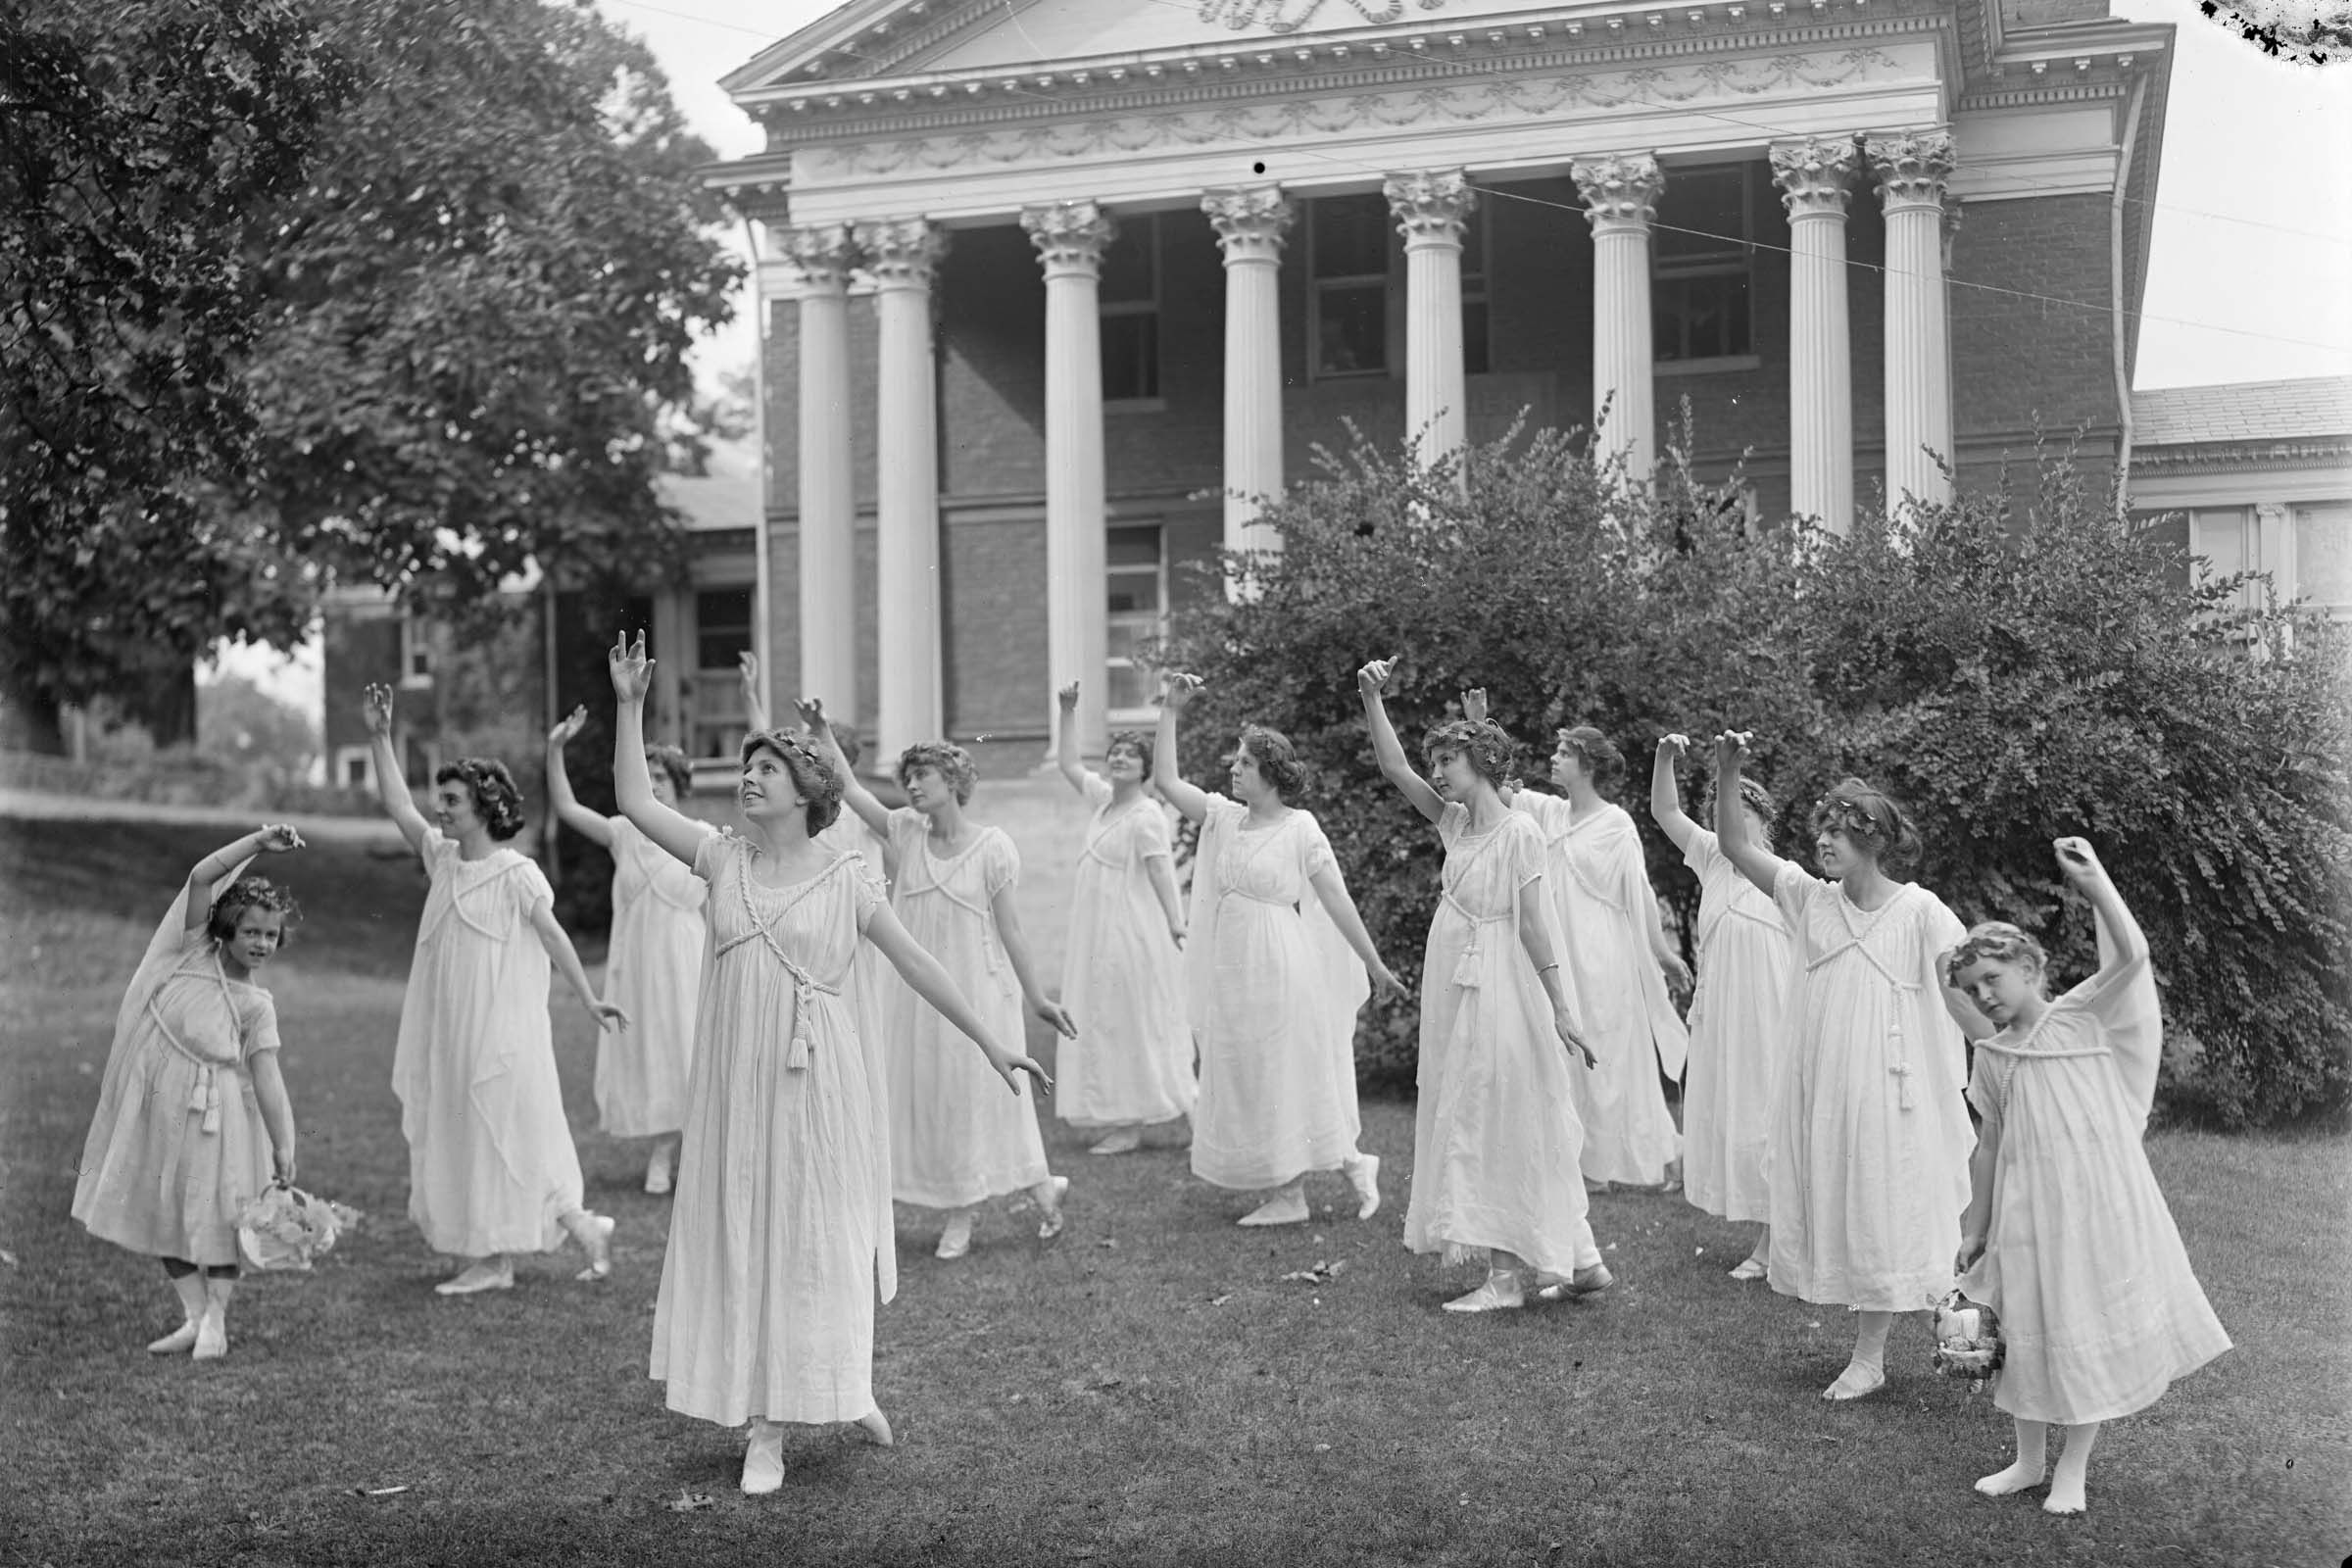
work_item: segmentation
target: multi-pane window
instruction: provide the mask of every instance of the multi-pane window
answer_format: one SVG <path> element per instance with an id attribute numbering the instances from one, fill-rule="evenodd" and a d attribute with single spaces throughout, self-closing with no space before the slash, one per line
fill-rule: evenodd
<path id="1" fill-rule="evenodd" d="M 1488 207 L 1483 204 L 1473 209 L 1465 220 L 1462 235 L 1461 270 L 1463 369 L 1468 374 L 1484 374 L 1490 370 L 1490 318 L 1487 251 Z"/>
<path id="2" fill-rule="evenodd" d="M 739 655 L 753 649 L 754 596 L 751 587 L 701 589 L 694 594 L 695 677 L 692 683 L 690 756 L 720 757 L 730 756 L 745 730 L 739 672 Z"/>
<path id="3" fill-rule="evenodd" d="M 430 629 L 423 617 L 413 614 L 402 614 L 399 623 L 399 680 L 402 687 L 416 688 L 431 686 L 433 673 Z"/>
<path id="4" fill-rule="evenodd" d="M 1135 722 L 1151 715 L 1153 696 L 1149 670 L 1138 662 L 1138 651 L 1165 631 L 1166 582 L 1162 528 L 1155 524 L 1113 525 L 1106 530 L 1107 635 L 1106 644 L 1106 708 L 1111 715 Z"/>
<path id="5" fill-rule="evenodd" d="M 1309 204 L 1309 228 L 1312 350 L 1315 376 L 1322 378 L 1385 374 L 1388 369 L 1388 310 L 1392 218 L 1386 196 L 1376 192 L 1317 199 Z"/>
<path id="6" fill-rule="evenodd" d="M 1754 182 L 1748 165 L 1671 172 L 1656 207 L 1652 229 L 1652 323 L 1654 356 L 1660 362 L 1706 360 L 1748 355 L 1753 352 L 1750 310 Z"/>
<path id="7" fill-rule="evenodd" d="M 1120 220 L 1114 237 L 1105 249 L 1100 272 L 1099 297 L 1102 396 L 1107 403 L 1143 401 L 1159 398 L 1159 218 L 1154 214 Z"/>

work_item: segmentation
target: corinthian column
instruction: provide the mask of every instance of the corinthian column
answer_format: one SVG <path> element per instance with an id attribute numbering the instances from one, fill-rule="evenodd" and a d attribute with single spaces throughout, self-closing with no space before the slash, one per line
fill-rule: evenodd
<path id="1" fill-rule="evenodd" d="M 1791 224 L 1791 510 L 1842 534 L 1850 528 L 1853 503 L 1852 406 L 1845 224 L 1849 187 L 1858 156 L 1852 139 L 1821 138 L 1772 146 L 1770 159 Z"/>
<path id="2" fill-rule="evenodd" d="M 1407 268 L 1406 312 L 1406 428 L 1416 441 L 1419 460 L 1426 465 L 1464 446 L 1466 435 L 1465 382 L 1461 331 L 1461 238 L 1463 222 L 1476 201 L 1462 170 L 1392 174 L 1383 185 L 1404 243 Z"/>
<path id="3" fill-rule="evenodd" d="M 1049 690 L 1079 680 L 1078 735 L 1085 755 L 1101 755 L 1106 741 L 1104 685 L 1106 661 L 1105 493 L 1099 291 L 1100 266 L 1114 226 L 1090 200 L 1027 209 L 1020 220 L 1039 252 L 1046 285 L 1046 410 Z"/>
<path id="4" fill-rule="evenodd" d="M 847 288 L 856 254 L 848 225 L 820 224 L 778 231 L 783 251 L 799 272 L 799 560 L 798 564 L 799 654 L 798 690 L 822 695 L 830 712 L 851 723 L 859 716 L 856 648 L 855 498 L 851 431 Z"/>
<path id="5" fill-rule="evenodd" d="M 1648 479 L 1654 460 L 1653 344 L 1651 312 L 1650 222 L 1664 182 L 1655 158 L 1646 153 L 1574 161 L 1570 170 L 1587 204 L 1593 234 L 1593 410 L 1601 454 L 1624 457 L 1626 475 L 1635 480 Z"/>
<path id="6" fill-rule="evenodd" d="M 1933 505 L 1950 499 L 1950 483 L 1936 460 L 1952 458 L 1948 317 L 1943 263 L 1943 188 L 1954 168 L 1952 137 L 1945 130 L 1867 137 L 1866 152 L 1878 175 L 1886 227 L 1885 362 L 1886 490 L 1890 508 L 1898 508 L 1906 494 Z"/>
<path id="7" fill-rule="evenodd" d="M 1284 481 L 1278 278 L 1284 235 L 1294 219 L 1294 210 L 1274 185 L 1207 191 L 1200 203 L 1216 233 L 1225 270 L 1223 477 L 1224 485 L 1223 543 L 1228 551 L 1271 551 L 1280 549 L 1280 534 L 1254 521 L 1264 501 L 1280 495 Z M 1246 592 L 1246 580 L 1228 577 L 1229 592 Z"/>
<path id="8" fill-rule="evenodd" d="M 930 291 L 934 269 L 944 250 L 944 236 L 920 218 L 857 224 L 855 239 L 877 285 L 878 352 L 878 608 L 879 688 L 875 729 L 876 751 L 883 758 L 943 732 L 934 363 Z"/>

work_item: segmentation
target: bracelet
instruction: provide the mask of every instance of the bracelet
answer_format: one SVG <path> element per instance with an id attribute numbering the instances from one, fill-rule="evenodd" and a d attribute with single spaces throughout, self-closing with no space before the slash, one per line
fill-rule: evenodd
<path id="1" fill-rule="evenodd" d="M 1556 960 L 1552 962 L 1539 967 L 1537 972 L 1540 975 L 1545 971 L 1560 968 L 1560 965 Z"/>

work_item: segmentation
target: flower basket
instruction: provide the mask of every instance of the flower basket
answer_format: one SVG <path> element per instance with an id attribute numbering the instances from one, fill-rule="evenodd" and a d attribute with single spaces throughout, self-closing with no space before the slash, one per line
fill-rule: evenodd
<path id="1" fill-rule="evenodd" d="M 315 1258 L 332 1250 L 339 1238 L 357 1223 L 361 1215 L 351 1207 L 308 1195 L 281 1183 L 274 1183 L 261 1195 L 244 1205 L 237 1216 L 238 1250 L 248 1265 L 262 1271 L 310 1271 Z"/>

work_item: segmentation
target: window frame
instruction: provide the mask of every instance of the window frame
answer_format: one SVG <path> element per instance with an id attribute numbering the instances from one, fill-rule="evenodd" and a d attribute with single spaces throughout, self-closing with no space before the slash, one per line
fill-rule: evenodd
<path id="1" fill-rule="evenodd" d="M 1393 377 L 1397 371 L 1394 325 L 1395 281 L 1400 243 L 1385 214 L 1386 199 L 1378 192 L 1346 192 L 1307 200 L 1306 310 L 1308 381 L 1377 381 Z M 1322 296 L 1330 288 L 1365 289 L 1376 285 L 1380 288 L 1381 308 L 1377 315 L 1380 333 L 1381 363 L 1376 368 L 1337 370 L 1325 368 L 1322 355 L 1323 327 Z M 1383 204 L 1383 270 L 1377 273 L 1321 274 L 1323 216 L 1329 202 L 1362 196 Z"/>
<path id="2" fill-rule="evenodd" d="M 1653 373 L 1686 374 L 1708 370 L 1757 368 L 1761 363 L 1755 345 L 1755 262 L 1758 252 L 1756 165 L 1751 159 L 1733 163 L 1713 163 L 1666 172 L 1666 191 L 1670 193 L 1678 179 L 1686 180 L 1695 175 L 1732 174 L 1740 181 L 1740 240 L 1694 256 L 1665 257 L 1653 232 L 1650 250 L 1650 272 Z M 1747 302 L 1744 342 L 1718 347 L 1715 353 L 1683 353 L 1680 341 L 1671 355 L 1656 328 L 1662 303 L 1676 285 L 1736 276 L 1743 284 Z"/>
<path id="3" fill-rule="evenodd" d="M 1492 230 L 1490 220 L 1493 207 L 1492 201 L 1480 200 L 1466 217 L 1460 286 L 1462 316 L 1461 340 L 1464 375 L 1493 374 Z M 1474 273 L 1469 270 L 1470 250 L 1466 236 L 1473 225 L 1477 229 L 1479 270 Z M 1471 331 L 1471 313 L 1474 306 L 1484 312 L 1485 330 L 1475 334 Z"/>
<path id="4" fill-rule="evenodd" d="M 403 690 L 427 690 L 434 685 L 434 652 L 431 646 L 429 625 L 421 615 L 403 612 L 397 615 L 397 633 L 396 656 L 398 670 L 397 687 Z"/>
<path id="5" fill-rule="evenodd" d="M 1109 565 L 1109 536 L 1123 530 L 1151 530 L 1156 543 L 1156 561 L 1152 577 L 1157 609 L 1149 615 L 1152 637 L 1165 636 L 1169 621 L 1169 582 L 1168 528 L 1164 517 L 1110 519 L 1105 526 L 1105 593 L 1114 574 L 1141 575 L 1141 567 Z M 1109 707 L 1106 700 L 1106 722 L 1121 728 L 1155 723 L 1158 710 L 1150 704 L 1126 708 Z M 1105 696 L 1113 690 L 1111 671 L 1145 667 L 1133 659 L 1110 653 L 1106 645 L 1103 674 Z M 1141 612 L 1106 610 L 1106 627 L 1128 624 L 1141 625 L 1146 617 Z"/>
<path id="6" fill-rule="evenodd" d="M 1139 223 L 1148 227 L 1149 237 L 1145 242 L 1151 287 L 1149 300 L 1106 300 L 1098 295 L 1099 343 L 1108 342 L 1107 323 L 1113 319 L 1151 318 L 1149 372 L 1150 392 L 1129 395 L 1114 394 L 1109 387 L 1107 374 L 1102 375 L 1104 412 L 1151 412 L 1165 409 L 1161 329 L 1164 298 L 1164 250 L 1160 215 L 1154 211 L 1119 220 L 1122 226 Z"/>

